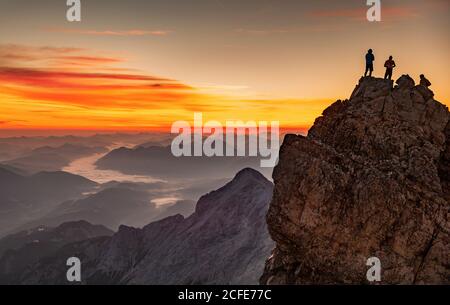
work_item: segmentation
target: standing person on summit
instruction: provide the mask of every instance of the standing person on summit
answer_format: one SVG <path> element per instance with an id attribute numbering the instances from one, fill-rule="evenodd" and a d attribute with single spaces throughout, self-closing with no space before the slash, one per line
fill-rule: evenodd
<path id="1" fill-rule="evenodd" d="M 366 68 L 365 72 L 364 77 L 366 77 L 368 72 L 370 72 L 369 75 L 370 78 L 372 75 L 373 69 L 374 71 L 373 64 L 374 60 L 375 62 L 375 58 L 373 54 L 373 50 L 371 49 L 369 49 L 368 52 L 365 57 L 366 61 Z"/>
<path id="2" fill-rule="evenodd" d="M 384 78 L 384 79 L 388 79 L 391 80 L 393 72 L 393 68 L 397 67 L 396 66 L 395 61 L 394 61 L 392 56 L 390 56 L 388 60 L 385 63 L 384 67 L 386 68 L 386 72 Z"/>
<path id="3" fill-rule="evenodd" d="M 421 74 L 420 77 L 420 85 L 421 85 L 427 88 L 430 86 L 431 86 L 431 82 L 423 75 L 425 74 Z"/>

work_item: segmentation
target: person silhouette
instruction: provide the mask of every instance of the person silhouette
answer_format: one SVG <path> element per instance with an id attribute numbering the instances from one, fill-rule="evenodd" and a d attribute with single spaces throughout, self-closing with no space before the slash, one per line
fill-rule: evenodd
<path id="1" fill-rule="evenodd" d="M 431 87 L 431 82 L 423 75 L 425 74 L 421 74 L 420 77 L 420 85 L 426 87 L 427 89 L 430 85 Z"/>
<path id="2" fill-rule="evenodd" d="M 373 76 L 372 75 L 373 69 L 374 71 L 373 64 L 374 60 L 375 62 L 375 57 L 372 49 L 369 49 L 368 52 L 365 57 L 366 63 L 366 68 L 365 72 L 364 77 L 366 77 L 368 72 L 369 72 L 369 77 Z"/>
<path id="3" fill-rule="evenodd" d="M 390 56 L 388 60 L 385 62 L 384 67 L 386 68 L 386 72 L 384 78 L 384 79 L 388 79 L 391 80 L 393 72 L 393 68 L 397 67 L 396 66 L 396 65 L 395 61 L 394 61 L 392 56 Z"/>

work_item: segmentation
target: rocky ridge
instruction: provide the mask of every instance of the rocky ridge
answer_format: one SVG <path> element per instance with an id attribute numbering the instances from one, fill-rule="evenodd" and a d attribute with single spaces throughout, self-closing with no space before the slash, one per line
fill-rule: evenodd
<path id="1" fill-rule="evenodd" d="M 415 85 L 414 79 L 405 74 L 397 80 L 395 88 L 392 81 L 368 77 L 362 78 L 349 99 L 335 102 L 318 118 L 306 137 L 298 135 L 286 136 L 280 152 L 280 161 L 273 174 L 275 186 L 273 198 L 267 218 L 270 233 L 277 245 L 269 259 L 260 283 L 267 284 L 367 284 L 366 273 L 368 269 L 366 262 L 369 257 L 378 257 L 382 264 L 382 284 L 450 284 L 449 258 L 450 148 L 450 116 L 447 107 L 435 100 L 433 92 L 423 85 Z"/>

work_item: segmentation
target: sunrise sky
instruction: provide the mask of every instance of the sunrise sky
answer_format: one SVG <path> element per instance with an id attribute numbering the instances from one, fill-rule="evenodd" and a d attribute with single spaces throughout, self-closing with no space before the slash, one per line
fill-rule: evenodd
<path id="1" fill-rule="evenodd" d="M 348 98 L 364 69 L 364 55 L 368 48 L 373 48 L 376 56 L 375 76 L 384 76 L 383 64 L 389 55 L 393 55 L 398 67 L 394 72 L 394 78 L 407 73 L 417 80 L 422 72 L 431 80 L 437 100 L 450 106 L 450 58 L 449 0 L 382 0 L 382 23 L 369 23 L 365 18 L 367 8 L 365 0 L 331 1 L 267 0 L 126 0 L 82 0 L 82 22 L 69 23 L 66 19 L 66 0 L 0 0 L 0 132 L 3 136 L 11 130 L 71 130 L 111 130 L 116 131 L 165 129 L 178 120 L 193 120 L 193 112 L 203 112 L 204 120 L 280 121 L 284 128 L 307 128 L 322 111 L 335 100 Z"/>

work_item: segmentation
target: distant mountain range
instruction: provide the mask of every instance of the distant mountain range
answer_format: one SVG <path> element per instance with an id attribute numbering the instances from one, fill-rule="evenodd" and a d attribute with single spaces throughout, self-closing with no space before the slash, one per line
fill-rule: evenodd
<path id="1" fill-rule="evenodd" d="M 54 227 L 69 221 L 86 220 L 93 223 L 100 224 L 115 230 L 122 224 L 138 227 L 142 227 L 150 222 L 175 214 L 189 216 L 195 209 L 195 200 L 208 191 L 220 185 L 223 180 L 217 180 L 203 181 L 201 185 L 194 183 L 188 183 L 181 185 L 162 182 L 151 183 L 111 182 L 103 184 L 98 184 L 82 177 L 64 172 L 42 172 L 29 176 L 23 176 L 11 171 L 7 167 L 0 167 L 0 236 L 20 230 L 26 230 L 42 225 Z M 163 200 L 163 204 L 157 204 L 159 198 Z M 164 202 L 164 198 L 170 198 L 169 202 Z"/>
<path id="2" fill-rule="evenodd" d="M 108 169 L 117 170 L 129 174 L 148 175 L 159 178 L 172 180 L 207 179 L 231 178 L 237 172 L 243 168 L 249 167 L 259 171 L 267 177 L 271 177 L 272 168 L 260 168 L 260 157 L 182 157 L 178 158 L 173 155 L 170 147 L 153 146 L 145 147 L 139 146 L 135 148 L 120 148 L 112 151 L 97 161 L 96 165 L 102 169 Z"/>
<path id="3" fill-rule="evenodd" d="M 158 207 L 156 204 L 151 202 L 152 194 L 146 191 L 129 187 L 118 185 L 118 186 L 105 189 L 81 199 L 66 201 L 56 207 L 44 216 L 36 219 L 22 226 L 23 229 L 31 228 L 39 225 L 56 226 L 68 221 L 85 220 L 92 223 L 101 224 L 109 228 L 116 230 L 122 224 L 140 227 L 145 225 L 152 221 L 166 217 L 168 211 L 173 211 L 171 215 L 179 213 L 186 216 L 192 213 L 194 203 L 189 201 L 181 201 L 176 204 Z"/>
<path id="4" fill-rule="evenodd" d="M 237 174 L 234 179 L 223 187 L 202 197 L 198 202 L 194 213 L 186 218 L 180 215 L 172 216 L 150 224 L 140 229 L 120 225 L 119 231 L 110 237 L 100 237 L 67 244 L 56 251 L 30 264 L 14 277 L 9 278 L 9 283 L 32 284 L 66 284 L 66 259 L 72 256 L 79 257 L 82 262 L 82 282 L 88 284 L 256 284 L 263 270 L 265 261 L 274 245 L 267 231 L 265 217 L 272 195 L 273 184 L 257 171 L 250 169 L 244 169 Z M 108 202 L 119 194 L 113 193 L 106 197 Z M 9 264 L 7 268 L 15 268 Z"/>
<path id="5" fill-rule="evenodd" d="M 0 284 L 7 284 L 11 283 L 11 278 L 21 274 L 27 266 L 36 262 L 40 259 L 51 255 L 63 246 L 67 244 L 101 236 L 111 236 L 114 232 L 100 225 L 92 225 L 85 221 L 65 223 L 55 228 L 41 226 L 31 230 L 23 231 L 13 235 L 0 239 Z"/>
<path id="6" fill-rule="evenodd" d="M 96 188 L 98 184 L 82 177 L 63 172 L 42 172 L 29 176 L 20 175 L 0 166 L 0 236 L 6 231 L 11 229 L 21 223 L 24 223 L 37 216 L 44 214 L 62 202 L 68 200 L 82 197 L 83 193 L 91 191 Z"/>
<path id="7" fill-rule="evenodd" d="M 65 144 L 57 147 L 46 146 L 37 148 L 23 156 L 3 162 L 5 164 L 29 173 L 34 173 L 42 171 L 57 171 L 70 164 L 73 160 L 94 154 L 107 152 L 107 149 L 103 147 L 93 147 L 69 144 Z"/>
<path id="8" fill-rule="evenodd" d="M 23 136 L 17 137 L 2 137 L 2 132 L 0 129 L 0 162 L 3 162 L 27 156 L 34 150 L 45 146 L 55 148 L 69 144 L 69 145 L 89 147 L 107 147 L 121 143 L 126 143 L 134 146 L 142 144 L 143 145 L 148 145 L 152 142 L 152 145 L 168 145 L 173 135 L 166 133 L 159 133 L 155 132 L 149 133 L 121 133 L 99 134 L 91 136 L 76 136 L 72 135 L 62 136 L 35 136 L 27 137 Z"/>

